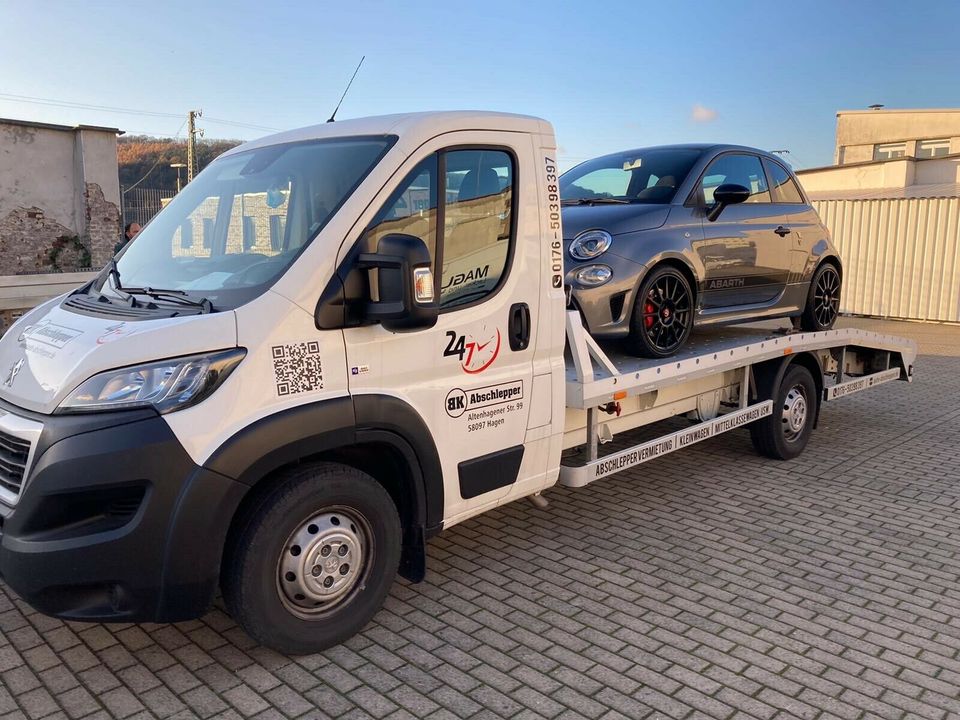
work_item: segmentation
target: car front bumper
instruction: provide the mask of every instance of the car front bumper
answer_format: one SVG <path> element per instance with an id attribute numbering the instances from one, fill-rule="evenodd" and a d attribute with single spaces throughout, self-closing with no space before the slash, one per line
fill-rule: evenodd
<path id="1" fill-rule="evenodd" d="M 178 621 L 201 615 L 211 604 L 218 584 L 220 559 L 231 520 L 247 486 L 194 464 L 161 416 L 150 410 L 59 416 L 36 415 L 2 403 L 0 407 L 0 433 L 4 428 L 4 416 L 27 417 L 43 426 L 15 504 L 0 503 L 0 577 L 30 605 L 44 613 L 70 619 L 94 621 Z"/>
<path id="2" fill-rule="evenodd" d="M 593 337 L 608 338 L 624 337 L 629 333 L 631 316 L 636 290 L 646 270 L 644 265 L 622 257 L 608 251 L 594 260 L 588 261 L 569 263 L 565 278 L 566 284 L 572 288 L 572 300 L 583 316 L 586 327 Z M 575 277 L 578 270 L 591 265 L 605 265 L 612 270 L 611 280 L 598 287 L 587 287 L 579 284 Z"/>

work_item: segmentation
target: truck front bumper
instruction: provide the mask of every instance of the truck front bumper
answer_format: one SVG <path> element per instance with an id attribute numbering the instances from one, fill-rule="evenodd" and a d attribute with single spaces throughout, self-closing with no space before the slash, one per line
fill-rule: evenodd
<path id="1" fill-rule="evenodd" d="M 150 410 L 67 416 L 39 416 L 2 403 L 0 411 L 42 423 L 18 498 L 0 503 L 0 576 L 26 602 L 43 613 L 70 619 L 96 621 L 177 621 L 199 616 L 210 606 L 218 584 L 220 560 L 229 525 L 246 487 L 227 477 L 195 465 L 161 416 Z"/>

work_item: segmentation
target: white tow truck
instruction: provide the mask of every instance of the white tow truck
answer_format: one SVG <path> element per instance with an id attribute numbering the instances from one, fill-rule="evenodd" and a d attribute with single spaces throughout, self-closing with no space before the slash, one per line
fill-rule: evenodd
<path id="1" fill-rule="evenodd" d="M 488 509 L 562 485 L 577 487 L 745 425 L 760 453 L 785 460 L 803 451 L 824 402 L 893 380 L 911 381 L 916 352 L 913 342 L 856 330 L 796 333 L 730 328 L 697 332 L 687 349 L 667 360 L 637 360 L 595 343 L 566 303 L 555 137 L 545 120 L 499 113 L 449 112 L 388 116 L 324 124 L 250 142 L 221 156 L 188 185 L 95 280 L 26 314 L 0 341 L 0 575 L 32 606 L 58 617 L 95 621 L 176 621 L 203 614 L 220 589 L 229 611 L 254 638 L 283 652 L 304 653 L 326 648 L 356 633 L 378 610 L 397 572 L 416 582 L 425 577 L 427 538 Z M 679 416 L 690 423 L 651 439 L 650 425 Z"/>

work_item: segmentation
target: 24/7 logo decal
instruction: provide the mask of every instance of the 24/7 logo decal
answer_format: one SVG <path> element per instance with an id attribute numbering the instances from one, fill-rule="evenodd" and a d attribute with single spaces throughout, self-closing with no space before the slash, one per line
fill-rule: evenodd
<path id="1" fill-rule="evenodd" d="M 492 365 L 499 353 L 501 342 L 501 337 L 498 327 L 488 332 L 485 327 L 477 336 L 470 334 L 459 334 L 453 331 L 446 332 L 448 343 L 443 353 L 444 357 L 457 357 L 460 361 L 463 371 L 469 374 L 476 374 L 481 372 Z"/>

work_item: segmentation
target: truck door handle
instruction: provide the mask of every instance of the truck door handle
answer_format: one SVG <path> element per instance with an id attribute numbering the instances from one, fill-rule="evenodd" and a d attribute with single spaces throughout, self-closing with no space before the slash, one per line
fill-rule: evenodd
<path id="1" fill-rule="evenodd" d="M 511 306 L 508 331 L 511 350 L 518 351 L 526 349 L 529 343 L 530 333 L 530 312 L 527 303 L 516 303 Z"/>
<path id="2" fill-rule="evenodd" d="M 781 225 L 773 231 L 781 237 L 785 236 L 791 232 L 790 228 Z"/>

